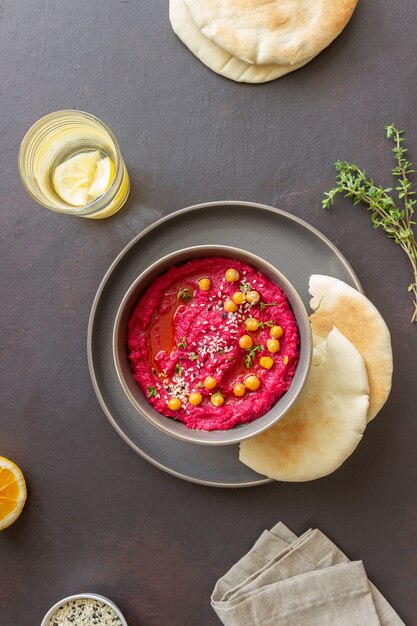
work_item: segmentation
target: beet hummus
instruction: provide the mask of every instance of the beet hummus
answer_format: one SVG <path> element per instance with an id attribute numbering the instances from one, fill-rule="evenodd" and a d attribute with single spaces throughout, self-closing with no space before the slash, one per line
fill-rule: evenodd
<path id="1" fill-rule="evenodd" d="M 251 421 L 265 414 L 288 389 L 294 376 L 299 356 L 299 335 L 296 321 L 284 292 L 261 272 L 241 261 L 229 258 L 205 257 L 195 259 L 171 268 L 152 282 L 140 298 L 128 323 L 128 355 L 134 378 L 145 394 L 150 404 L 162 415 L 181 421 L 189 428 L 208 430 L 225 430 Z"/>

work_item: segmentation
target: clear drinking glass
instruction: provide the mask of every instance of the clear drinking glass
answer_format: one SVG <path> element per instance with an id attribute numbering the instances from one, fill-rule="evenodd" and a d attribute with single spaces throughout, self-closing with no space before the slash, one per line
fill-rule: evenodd
<path id="1" fill-rule="evenodd" d="M 88 113 L 76 110 L 63 110 L 46 115 L 35 123 L 26 134 L 21 144 L 18 163 L 20 176 L 28 192 L 39 204 L 53 211 L 95 219 L 105 218 L 117 212 L 126 202 L 130 189 L 129 177 L 116 140 L 111 130 L 96 117 Z M 81 207 L 69 205 L 57 195 L 52 180 L 54 171 L 57 166 L 78 154 L 98 150 L 103 158 L 110 157 L 114 165 L 114 176 L 108 189 L 99 197 L 87 205 Z"/>

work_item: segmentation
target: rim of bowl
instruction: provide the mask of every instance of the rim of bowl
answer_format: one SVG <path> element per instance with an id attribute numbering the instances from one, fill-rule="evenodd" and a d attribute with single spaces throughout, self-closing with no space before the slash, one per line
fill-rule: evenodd
<path id="1" fill-rule="evenodd" d="M 75 594 L 64 598 L 53 605 L 48 611 L 41 622 L 41 626 L 49 626 L 49 622 L 52 617 L 57 610 L 67 603 L 79 599 L 89 599 L 98 600 L 105 604 L 114 610 L 122 625 L 123 626 L 128 626 L 128 625 L 121 611 L 115 603 L 106 597 L 99 594 L 91 593 L 82 593 L 78 594 Z"/>
<path id="2" fill-rule="evenodd" d="M 270 263 L 252 252 L 230 246 L 218 245 L 199 245 L 179 249 L 166 255 L 155 261 L 139 274 L 127 290 L 118 308 L 113 328 L 112 344 L 113 358 L 118 378 L 125 394 L 136 411 L 154 426 L 166 434 L 182 441 L 199 445 L 219 446 L 236 444 L 260 434 L 271 427 L 283 417 L 296 400 L 303 388 L 310 369 L 312 357 L 312 335 L 308 314 L 303 302 L 296 289 L 282 273 Z M 174 265 L 183 263 L 194 258 L 217 255 L 244 261 L 261 271 L 270 273 L 273 277 L 267 276 L 274 282 L 274 275 L 289 302 L 297 323 L 300 339 L 300 354 L 295 374 L 289 389 L 271 408 L 267 413 L 247 423 L 230 429 L 206 431 L 202 429 L 188 429 L 183 423 L 177 422 L 159 413 L 148 403 L 142 390 L 132 376 L 131 379 L 146 401 L 143 407 L 139 405 L 126 382 L 122 367 L 122 357 L 119 350 L 119 334 L 127 329 L 122 329 L 122 320 L 127 304 L 138 286 L 144 281 L 142 289 L 136 296 L 129 312 L 129 316 L 133 311 L 141 294 L 156 278 Z M 268 420 L 262 419 L 274 411 L 280 401 L 285 399 L 293 387 L 291 402 L 276 415 L 272 415 Z M 298 373 L 299 377 L 298 388 L 294 391 L 293 382 Z M 177 424 L 178 430 L 172 428 L 172 424 Z M 294 310 L 295 304 L 299 314 L 298 317 Z"/>

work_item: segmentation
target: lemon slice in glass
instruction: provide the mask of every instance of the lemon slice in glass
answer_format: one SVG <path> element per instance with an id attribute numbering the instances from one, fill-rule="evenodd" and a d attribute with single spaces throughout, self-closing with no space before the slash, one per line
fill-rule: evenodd
<path id="1" fill-rule="evenodd" d="M 91 185 L 88 190 L 89 202 L 103 195 L 109 189 L 114 177 L 114 166 L 113 162 L 109 157 L 105 157 L 97 163 L 95 174 Z"/>
<path id="2" fill-rule="evenodd" d="M 88 204 L 89 200 L 88 193 L 94 179 L 98 163 L 101 159 L 100 151 L 92 151 L 78 154 L 57 166 L 53 174 L 53 183 L 56 193 L 67 203 L 74 206 L 84 206 Z"/>

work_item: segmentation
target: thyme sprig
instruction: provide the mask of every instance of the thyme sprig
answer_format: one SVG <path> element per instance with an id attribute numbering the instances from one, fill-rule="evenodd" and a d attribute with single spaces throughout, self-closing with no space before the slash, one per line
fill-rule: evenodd
<path id="1" fill-rule="evenodd" d="M 336 162 L 337 177 L 335 187 L 325 194 L 322 204 L 323 208 L 330 208 L 339 193 L 352 199 L 354 206 L 363 202 L 371 213 L 371 218 L 375 228 L 382 228 L 386 235 L 402 248 L 411 263 L 413 275 L 413 282 L 408 286 L 408 291 L 412 293 L 414 309 L 411 321 L 417 322 L 417 247 L 416 236 L 413 229 L 416 223 L 413 219 L 414 207 L 416 203 L 414 187 L 409 177 L 414 171 L 412 164 L 407 158 L 407 150 L 403 145 L 405 140 L 404 131 L 400 131 L 393 125 L 386 125 L 385 129 L 387 138 L 395 142 L 392 151 L 397 164 L 391 169 L 392 175 L 398 180 L 395 188 L 398 198 L 398 202 L 392 194 L 393 189 L 376 185 L 372 179 L 366 177 L 366 173 L 356 165 L 341 161 Z"/>
<path id="2" fill-rule="evenodd" d="M 194 295 L 192 290 L 188 288 L 184 288 L 180 290 L 179 290 L 177 294 L 176 299 L 178 301 L 182 298 L 187 305 L 193 298 L 193 294 Z"/>
<path id="3" fill-rule="evenodd" d="M 249 283 L 245 282 L 241 284 L 240 283 L 239 289 L 245 294 L 251 291 L 251 287 Z"/>
<path id="4" fill-rule="evenodd" d="M 274 323 L 272 319 L 270 321 L 266 322 L 261 322 L 260 320 L 258 328 L 265 329 L 265 326 L 270 327 L 271 327 L 275 324 Z"/>
<path id="5" fill-rule="evenodd" d="M 246 354 L 245 356 L 244 363 L 246 368 L 249 369 L 251 368 L 254 360 L 255 360 L 257 352 L 262 351 L 263 347 L 260 345 L 255 344 L 250 348 L 246 350 Z"/>
<path id="6" fill-rule="evenodd" d="M 148 398 L 155 397 L 157 397 L 157 391 L 154 386 L 149 386 L 147 387 L 148 393 Z"/>

